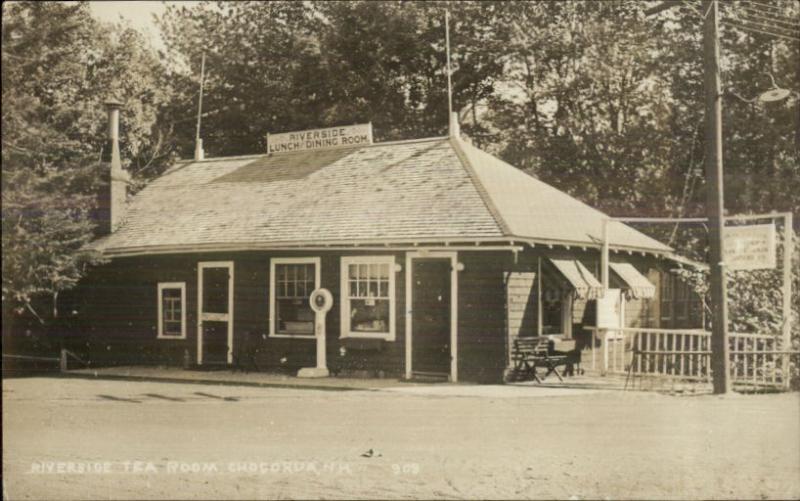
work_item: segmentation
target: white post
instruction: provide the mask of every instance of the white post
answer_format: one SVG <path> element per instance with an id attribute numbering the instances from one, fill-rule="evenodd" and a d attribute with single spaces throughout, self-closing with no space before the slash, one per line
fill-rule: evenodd
<path id="1" fill-rule="evenodd" d="M 327 370 L 326 355 L 326 335 L 325 322 L 326 312 L 318 311 L 315 315 L 315 325 L 316 347 L 316 366 L 317 370 Z"/>
<path id="2" fill-rule="evenodd" d="M 412 272 L 413 258 L 411 254 L 406 252 L 405 277 L 405 305 L 406 309 L 405 336 L 405 379 L 409 381 L 412 377 L 412 327 L 413 315 L 412 306 Z"/>
<path id="3" fill-rule="evenodd" d="M 610 218 L 603 218 L 603 227 L 602 231 L 603 241 L 601 257 L 601 278 L 604 296 L 609 286 L 609 228 Z"/>
<path id="4" fill-rule="evenodd" d="M 609 228 L 610 218 L 607 217 L 603 219 L 602 228 L 602 239 L 603 237 L 601 256 L 601 276 L 602 288 L 601 297 L 605 299 L 609 286 Z M 603 364 L 601 374 L 606 375 L 608 368 L 608 350 L 609 338 L 607 329 L 600 332 L 600 337 L 603 348 Z M 597 321 L 596 323 L 599 330 L 600 301 L 598 299 L 597 304 Z"/>
<path id="5" fill-rule="evenodd" d="M 202 107 L 203 99 L 205 64 L 205 53 L 202 53 L 201 67 L 200 86 L 198 104 L 196 132 L 196 141 L 194 157 L 195 161 L 204 160 L 204 153 L 202 140 L 200 135 L 201 131 Z"/>
<path id="6" fill-rule="evenodd" d="M 542 272 L 541 257 L 538 257 L 537 264 L 537 336 L 543 336 L 543 314 L 542 291 Z"/>
<path id="7" fill-rule="evenodd" d="M 790 211 L 784 214 L 784 243 L 783 266 L 783 344 L 782 351 L 787 352 L 791 349 L 792 284 L 792 278 L 791 273 L 794 248 L 793 241 L 793 215 Z M 790 380 L 789 369 L 789 364 L 790 360 L 788 353 L 783 356 L 782 365 L 783 371 L 783 383 L 784 389 L 789 389 Z"/>

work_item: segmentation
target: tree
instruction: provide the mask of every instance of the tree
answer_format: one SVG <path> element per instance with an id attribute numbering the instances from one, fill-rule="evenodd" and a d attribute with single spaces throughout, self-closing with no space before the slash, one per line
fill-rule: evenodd
<path id="1" fill-rule="evenodd" d="M 169 93 L 161 84 L 158 60 L 141 36 L 129 27 L 101 25 L 92 18 L 85 3 L 70 4 L 55 2 L 17 2 L 3 4 L 2 94 L 3 98 L 2 189 L 3 206 L 2 227 L 3 274 L 2 293 L 4 324 L 11 321 L 14 313 L 28 312 L 43 323 L 57 316 L 57 295 L 76 284 L 88 265 L 99 262 L 100 258 L 83 249 L 94 236 L 93 212 L 101 185 L 100 154 L 105 138 L 106 117 L 102 101 L 114 94 L 127 101 L 122 127 L 122 145 L 128 168 L 140 173 L 160 157 L 166 160 L 164 134 L 159 130 L 157 112 Z"/>
<path id="2" fill-rule="evenodd" d="M 478 105 L 495 91 L 491 83 L 503 66 L 495 56 L 500 47 L 493 30 L 499 6 L 489 3 L 465 2 L 393 2 L 353 1 L 349 2 L 243 2 L 169 7 L 160 23 L 166 39 L 168 59 L 174 70 L 173 80 L 180 82 L 179 95 L 171 112 L 177 121 L 195 114 L 201 53 L 205 52 L 208 77 L 205 88 L 203 128 L 204 143 L 212 155 L 255 153 L 264 151 L 266 133 L 372 121 L 377 140 L 393 140 L 446 134 L 448 119 L 444 16 L 448 5 L 452 13 L 453 76 L 455 110 L 471 109 L 476 119 Z M 187 122 L 180 134 L 182 150 L 188 154 L 192 149 L 194 129 Z M 482 132 L 475 119 L 464 130 L 478 133 Z"/>
<path id="3" fill-rule="evenodd" d="M 206 55 L 203 131 L 204 144 L 210 155 L 219 156 L 265 151 L 265 137 L 268 132 L 307 127 L 318 98 L 314 86 L 319 84 L 319 75 L 308 78 L 299 71 L 304 61 L 314 61 L 318 56 L 318 44 L 311 36 L 311 9 L 303 2 L 242 2 L 220 3 L 205 2 L 195 6 L 170 5 L 159 23 L 167 45 L 165 59 L 169 65 L 169 79 L 175 83 L 176 97 L 165 111 L 166 119 L 180 126 L 175 129 L 180 150 L 186 154 L 193 151 L 201 55 Z"/>

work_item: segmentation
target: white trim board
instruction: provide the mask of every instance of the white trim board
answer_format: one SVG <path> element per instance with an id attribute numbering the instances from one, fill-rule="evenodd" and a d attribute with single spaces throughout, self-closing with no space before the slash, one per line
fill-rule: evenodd
<path id="1" fill-rule="evenodd" d="M 412 334 L 413 330 L 412 326 L 413 318 L 412 304 L 413 276 L 413 259 L 417 258 L 428 259 L 449 259 L 451 267 L 451 306 L 450 347 L 451 362 L 450 367 L 450 382 L 458 382 L 458 337 L 457 333 L 458 325 L 458 252 L 406 252 L 406 284 L 405 288 L 406 296 L 405 357 L 405 379 L 411 379 L 413 370 L 413 360 L 412 351 L 413 345 Z"/>
<path id="2" fill-rule="evenodd" d="M 197 327 L 198 331 L 197 336 L 197 361 L 198 365 L 202 365 L 203 361 L 203 338 L 202 323 L 204 320 L 213 321 L 223 321 L 227 322 L 227 342 L 228 346 L 227 359 L 228 364 L 233 364 L 233 333 L 234 311 L 234 261 L 208 261 L 206 262 L 198 262 L 198 278 Z M 202 309 L 203 291 L 203 269 L 226 268 L 228 271 L 228 314 L 210 313 L 203 313 Z"/>
<path id="3" fill-rule="evenodd" d="M 269 282 L 269 315 L 268 319 L 269 325 L 268 336 L 272 338 L 303 339 L 316 339 L 315 334 L 289 334 L 276 332 L 275 323 L 276 316 L 275 269 L 276 264 L 315 264 L 315 284 L 314 289 L 320 288 L 321 280 L 321 257 L 274 257 L 270 259 Z"/>
<path id="4" fill-rule="evenodd" d="M 396 270 L 396 259 L 394 254 L 375 256 L 341 256 L 340 261 L 340 338 L 381 339 L 392 342 L 396 340 L 396 282 L 395 278 Z M 349 279 L 349 269 L 350 264 L 388 264 L 389 268 L 388 284 L 389 304 L 389 331 L 381 333 L 361 332 L 350 332 L 350 319 L 351 309 L 348 283 Z"/>
<path id="5" fill-rule="evenodd" d="M 158 314 L 157 325 L 157 339 L 162 339 L 185 340 L 187 327 L 186 322 L 186 311 L 187 307 L 186 300 L 186 282 L 159 282 L 157 286 L 157 310 Z M 163 305 L 162 292 L 166 289 L 180 289 L 181 293 L 181 334 L 178 336 L 164 335 L 163 330 Z"/>
<path id="6" fill-rule="evenodd" d="M 308 252 L 331 251 L 386 251 L 395 252 L 414 251 L 419 248 L 444 251 L 458 250 L 471 251 L 522 251 L 526 245 L 534 248 L 534 243 L 528 240 L 490 237 L 486 238 L 451 239 L 445 238 L 421 238 L 409 240 L 378 240 L 299 242 L 282 244 L 278 243 L 245 242 L 226 244 L 160 245 L 101 249 L 102 254 L 111 258 L 161 254 L 176 254 L 218 252 L 272 251 L 303 251 Z M 586 246 L 581 244 L 575 247 Z"/>

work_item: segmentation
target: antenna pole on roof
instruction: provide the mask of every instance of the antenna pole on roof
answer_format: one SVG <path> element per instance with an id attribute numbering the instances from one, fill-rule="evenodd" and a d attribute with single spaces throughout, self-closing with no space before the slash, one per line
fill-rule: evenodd
<path id="1" fill-rule="evenodd" d="M 450 59 L 450 47 L 449 24 L 449 10 L 445 9 L 445 24 L 446 46 L 447 68 L 447 81 L 448 103 L 449 136 L 458 138 L 460 134 L 459 132 L 458 119 L 453 113 L 452 94 L 451 68 Z"/>
<path id="2" fill-rule="evenodd" d="M 447 80 L 448 84 L 447 88 L 448 92 L 448 117 L 452 112 L 452 91 L 451 74 L 450 51 L 449 23 L 449 10 L 445 10 L 445 23 L 446 45 L 447 71 Z"/>
<path id="3" fill-rule="evenodd" d="M 196 135 L 196 142 L 194 158 L 196 160 L 204 160 L 204 154 L 202 140 L 200 136 L 201 129 L 202 107 L 204 84 L 205 57 L 205 53 L 202 54 L 201 64 L 200 87 L 199 94 L 197 118 Z"/>

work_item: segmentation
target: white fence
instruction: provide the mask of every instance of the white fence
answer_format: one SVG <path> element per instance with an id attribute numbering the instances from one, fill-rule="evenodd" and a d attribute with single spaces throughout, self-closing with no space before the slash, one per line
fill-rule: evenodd
<path id="1" fill-rule="evenodd" d="M 711 382 L 711 336 L 709 331 L 632 328 L 619 329 L 592 329 L 591 368 L 605 373 L 625 374 L 631 376 L 655 376 Z M 729 337 L 729 342 L 732 382 L 738 385 L 788 387 L 792 375 L 797 373 L 797 353 L 782 348 L 780 337 L 756 334 L 732 333 Z"/>

